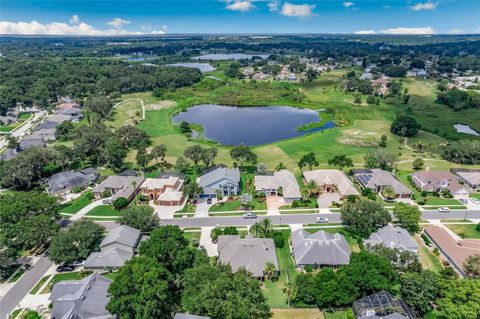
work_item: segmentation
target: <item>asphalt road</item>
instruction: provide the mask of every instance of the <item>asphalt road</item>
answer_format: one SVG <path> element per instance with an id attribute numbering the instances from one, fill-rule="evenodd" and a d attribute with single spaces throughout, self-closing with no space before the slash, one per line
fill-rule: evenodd
<path id="1" fill-rule="evenodd" d="M 53 263 L 46 257 L 41 257 L 15 284 L 4 296 L 0 297 L 0 319 L 5 319 L 8 315 L 21 301 L 31 290 L 34 286 L 44 275 Z"/>
<path id="2" fill-rule="evenodd" d="M 326 214 L 306 214 L 259 216 L 254 219 L 246 219 L 241 216 L 229 217 L 213 217 L 197 218 L 193 217 L 189 218 L 162 219 L 161 224 L 166 225 L 176 225 L 183 227 L 224 226 L 238 226 L 251 225 L 267 217 L 270 218 L 273 224 L 311 224 L 315 223 L 315 218 L 319 216 L 328 218 L 329 223 L 341 223 L 340 213 L 328 213 Z M 433 211 L 426 211 L 422 213 L 422 219 L 462 219 L 466 218 L 473 219 L 480 219 L 480 211 L 457 210 L 446 213 L 440 213 L 435 210 Z"/>

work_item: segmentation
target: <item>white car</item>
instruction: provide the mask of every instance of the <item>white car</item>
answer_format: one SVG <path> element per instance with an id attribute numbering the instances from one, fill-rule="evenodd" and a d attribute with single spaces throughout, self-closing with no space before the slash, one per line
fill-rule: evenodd
<path id="1" fill-rule="evenodd" d="M 438 209 L 438 212 L 450 212 L 450 209 L 447 207 L 442 207 Z"/>
<path id="2" fill-rule="evenodd" d="M 316 217 L 315 220 L 316 223 L 328 223 L 328 218 L 322 217 Z"/>
<path id="3" fill-rule="evenodd" d="M 474 198 L 470 198 L 470 201 L 475 204 L 480 204 L 480 201 L 478 199 Z"/>
<path id="4" fill-rule="evenodd" d="M 243 218 L 250 219 L 258 218 L 256 217 L 258 216 L 254 213 L 245 213 L 244 215 L 243 213 Z"/>

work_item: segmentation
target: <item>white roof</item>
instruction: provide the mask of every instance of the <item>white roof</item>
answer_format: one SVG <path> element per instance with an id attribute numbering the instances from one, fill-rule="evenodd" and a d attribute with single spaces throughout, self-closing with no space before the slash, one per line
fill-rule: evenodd
<path id="1" fill-rule="evenodd" d="M 300 188 L 295 177 L 293 173 L 287 170 L 283 170 L 276 172 L 272 175 L 258 175 L 254 177 L 255 189 L 258 191 L 270 189 L 277 189 L 281 187 L 283 190 L 283 197 L 288 198 L 301 198 Z"/>

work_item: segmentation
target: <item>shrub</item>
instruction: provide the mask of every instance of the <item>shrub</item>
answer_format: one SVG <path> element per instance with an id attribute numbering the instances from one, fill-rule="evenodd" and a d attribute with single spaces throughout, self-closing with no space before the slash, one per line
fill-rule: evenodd
<path id="1" fill-rule="evenodd" d="M 94 194 L 90 191 L 85 193 L 85 197 L 90 200 L 92 200 L 94 198 Z"/>
<path id="2" fill-rule="evenodd" d="M 238 231 L 236 227 L 232 226 L 227 226 L 229 227 L 225 227 L 223 231 L 223 235 L 238 235 Z"/>
<path id="3" fill-rule="evenodd" d="M 104 190 L 101 194 L 101 198 L 106 198 L 111 196 L 112 194 L 110 190 L 108 189 Z"/>
<path id="4" fill-rule="evenodd" d="M 431 242 L 426 235 L 422 233 L 421 236 L 427 246 L 431 244 Z"/>
<path id="5" fill-rule="evenodd" d="M 73 187 L 71 191 L 73 192 L 71 193 L 79 193 L 85 188 L 78 186 L 74 187 Z"/>
<path id="6" fill-rule="evenodd" d="M 196 248 L 199 247 L 199 240 L 197 238 L 193 238 L 192 241 L 192 246 Z"/>
<path id="7" fill-rule="evenodd" d="M 310 265 L 306 265 L 304 269 L 306 271 L 304 272 L 311 273 L 313 271 L 313 267 Z"/>
<path id="8" fill-rule="evenodd" d="M 369 188 L 365 188 L 363 189 L 362 190 L 362 196 L 367 196 L 372 193 L 372 190 Z"/>
<path id="9" fill-rule="evenodd" d="M 120 210 L 128 206 L 129 203 L 127 199 L 123 197 L 118 197 L 118 198 L 114 200 L 113 204 L 112 204 L 115 209 Z"/>
<path id="10" fill-rule="evenodd" d="M 476 230 L 476 231 L 480 232 L 480 223 L 478 223 L 475 228 Z"/>
<path id="11" fill-rule="evenodd" d="M 357 196 L 353 195 L 348 195 L 347 197 L 347 201 L 349 202 L 353 202 L 352 203 L 356 201 L 357 200 Z"/>
<path id="12" fill-rule="evenodd" d="M 223 234 L 223 232 L 221 228 L 217 227 L 216 226 L 213 230 L 212 228 L 211 234 L 211 238 L 213 242 L 216 242 L 218 238 L 218 236 Z"/>
<path id="13" fill-rule="evenodd" d="M 270 236 L 273 240 L 276 248 L 283 248 L 285 245 L 285 239 L 283 233 L 279 231 L 273 231 Z"/>

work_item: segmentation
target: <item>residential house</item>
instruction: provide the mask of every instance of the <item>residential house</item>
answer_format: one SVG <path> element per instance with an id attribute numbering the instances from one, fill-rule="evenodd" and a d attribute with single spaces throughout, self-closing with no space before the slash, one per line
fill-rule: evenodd
<path id="1" fill-rule="evenodd" d="M 240 172 L 238 168 L 231 169 L 224 167 L 218 167 L 207 172 L 201 176 L 197 178 L 197 182 L 199 186 L 203 189 L 203 193 L 198 196 L 201 198 L 215 198 L 217 194 L 217 191 L 222 193 L 223 196 L 231 196 L 238 195 L 239 191 L 240 183 Z"/>
<path id="2" fill-rule="evenodd" d="M 301 200 L 301 195 L 300 188 L 295 177 L 293 173 L 287 170 L 279 170 L 281 171 L 275 172 L 271 175 L 255 175 L 254 180 L 255 189 L 257 193 L 263 193 L 267 196 L 283 196 L 286 202 L 291 202 L 295 200 Z"/>
<path id="3" fill-rule="evenodd" d="M 51 195 L 58 195 L 63 196 L 71 192 L 72 189 L 77 187 L 81 188 L 87 186 L 96 179 L 96 174 L 85 174 L 82 172 L 69 171 L 71 172 L 63 172 L 57 173 L 50 177 L 47 181 L 47 192 Z"/>
<path id="4" fill-rule="evenodd" d="M 293 254 L 297 268 L 304 270 L 307 265 L 315 269 L 323 266 L 332 267 L 349 264 L 351 252 L 348 244 L 344 236 L 339 233 L 331 234 L 322 230 L 311 234 L 302 228 L 293 232 L 291 236 L 291 242 Z"/>
<path id="5" fill-rule="evenodd" d="M 319 169 L 321 170 L 306 171 L 302 173 L 307 183 L 313 181 L 318 185 L 320 194 L 319 199 L 319 207 L 329 206 L 333 202 L 338 202 L 342 200 L 347 196 L 351 195 L 358 196 L 360 194 L 345 173 L 336 169 Z"/>
<path id="6" fill-rule="evenodd" d="M 467 187 L 471 190 L 480 190 L 480 170 L 466 169 L 457 169 L 459 170 L 454 170 L 454 173 L 458 176 L 459 176 L 461 182 Z"/>
<path id="7" fill-rule="evenodd" d="M 413 312 L 402 299 L 395 297 L 388 292 L 384 291 L 380 291 L 372 295 L 367 296 L 353 302 L 352 309 L 354 314 L 357 319 L 415 319 L 415 316 Z"/>
<path id="8" fill-rule="evenodd" d="M 399 181 L 393 174 L 387 171 L 380 169 L 357 169 L 353 171 L 355 177 L 363 188 L 368 188 L 372 190 L 381 194 L 382 190 L 388 186 L 392 187 L 395 193 L 395 198 L 411 198 L 412 194 L 411 190 L 406 186 Z"/>
<path id="9" fill-rule="evenodd" d="M 458 240 L 453 237 L 442 227 L 433 225 L 429 225 L 424 229 L 424 233 L 439 250 L 443 256 L 461 276 L 465 276 L 463 265 L 467 258 L 480 253 L 480 239 L 466 239 Z"/>
<path id="10" fill-rule="evenodd" d="M 116 198 L 123 197 L 130 201 L 135 197 L 139 190 L 140 185 L 144 182 L 144 177 L 129 176 L 125 176 L 113 175 L 115 176 L 110 176 L 93 190 L 94 195 L 98 199 L 102 198 L 102 193 L 109 190 L 112 194 L 112 200 L 115 200 Z"/>
<path id="11" fill-rule="evenodd" d="M 68 318 L 77 319 L 113 319 L 117 317 L 107 311 L 106 306 L 109 301 L 108 289 L 112 281 L 104 276 L 97 274 L 92 274 L 80 280 L 65 280 L 54 284 L 49 299 L 52 303 L 51 314 L 51 319 L 64 319 Z"/>
<path id="12" fill-rule="evenodd" d="M 390 82 L 391 81 L 387 78 L 380 78 L 371 81 L 372 86 L 375 92 L 382 95 L 386 95 L 386 94 L 388 91 L 388 85 Z"/>
<path id="13" fill-rule="evenodd" d="M 217 248 L 219 255 L 219 260 L 221 263 L 230 265 L 233 272 L 238 271 L 241 267 L 252 273 L 252 277 L 261 278 L 265 277 L 265 268 L 267 263 L 269 262 L 273 263 L 277 272 L 279 269 L 278 262 L 275 249 L 275 245 L 273 239 L 267 238 L 255 238 L 249 234 L 244 238 L 242 238 L 238 235 L 220 235 L 218 238 L 218 243 Z"/>
<path id="14" fill-rule="evenodd" d="M 170 176 L 165 178 L 148 178 L 144 181 L 140 187 L 140 193 L 145 196 L 149 198 L 149 200 L 153 200 L 156 205 L 171 206 L 181 205 L 183 201 L 183 194 L 181 190 L 183 188 L 184 180 L 178 177 L 174 176 Z"/>
<path id="15" fill-rule="evenodd" d="M 141 238 L 140 231 L 134 228 L 124 225 L 111 229 L 101 243 L 99 252 L 93 252 L 89 255 L 84 264 L 84 269 L 95 270 L 104 270 L 117 269 L 123 266 L 125 262 L 129 260 L 133 257 L 135 250 L 139 244 Z"/>
<path id="16" fill-rule="evenodd" d="M 174 317 L 174 319 L 211 319 L 211 317 L 201 316 L 188 314 L 180 313 L 176 313 Z"/>
<path id="17" fill-rule="evenodd" d="M 411 235 L 408 232 L 408 231 L 400 227 L 393 226 L 392 224 L 388 224 L 376 232 L 372 233 L 368 239 L 364 241 L 364 244 L 372 246 L 379 245 L 383 245 L 384 247 L 397 249 L 401 251 L 410 251 L 418 254 L 418 245 Z"/>
<path id="18" fill-rule="evenodd" d="M 34 136 L 31 136 L 27 135 L 21 139 L 19 145 L 19 149 L 23 151 L 31 147 L 37 147 L 42 146 L 44 141 L 43 138 Z"/>
<path id="19" fill-rule="evenodd" d="M 423 171 L 412 174 L 412 180 L 417 187 L 423 191 L 432 192 L 440 192 L 444 190 L 444 189 L 448 189 L 453 196 L 458 197 L 468 197 L 469 194 L 468 190 L 459 183 L 459 177 L 447 171 Z"/>

